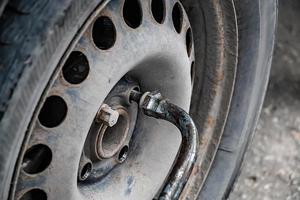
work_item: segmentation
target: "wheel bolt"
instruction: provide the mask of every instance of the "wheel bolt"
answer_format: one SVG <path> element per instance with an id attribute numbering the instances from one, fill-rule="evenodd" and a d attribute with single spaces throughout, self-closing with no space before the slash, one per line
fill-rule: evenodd
<path id="1" fill-rule="evenodd" d="M 83 167 L 80 174 L 79 179 L 80 181 L 84 181 L 85 180 L 90 176 L 92 169 L 92 163 L 90 162 L 88 163 L 86 163 Z"/>
<path id="2" fill-rule="evenodd" d="M 99 123 L 101 123 L 101 122 L 105 125 L 109 127 L 110 127 L 114 126 L 117 122 L 119 117 L 119 113 L 111 108 L 109 105 L 105 104 L 103 104 L 101 108 L 96 117 L 96 121 Z"/>
<path id="3" fill-rule="evenodd" d="M 118 155 L 118 162 L 121 163 L 122 163 L 127 159 L 128 155 L 129 148 L 128 145 L 124 145 L 126 146 L 123 146 Z"/>
<path id="4" fill-rule="evenodd" d="M 90 159 L 86 157 L 87 156 L 83 153 L 80 159 L 79 167 L 78 172 L 78 180 L 81 181 L 85 181 L 90 175 L 92 171 L 93 167 L 93 165 Z"/>

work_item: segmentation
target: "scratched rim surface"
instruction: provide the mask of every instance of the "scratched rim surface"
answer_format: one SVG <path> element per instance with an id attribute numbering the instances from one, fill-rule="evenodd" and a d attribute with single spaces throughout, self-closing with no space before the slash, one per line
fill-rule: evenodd
<path id="1" fill-rule="evenodd" d="M 87 21 L 83 30 L 74 40 L 73 48 L 67 50 L 53 78 L 50 82 L 49 89 L 41 99 L 40 105 L 37 109 L 37 115 L 34 119 L 29 139 L 19 159 L 20 164 L 15 173 L 16 187 L 11 189 L 16 199 L 96 199 L 152 199 L 162 186 L 176 156 L 180 143 L 180 135 L 176 128 L 166 122 L 161 122 L 139 114 L 133 137 L 129 147 L 128 160 L 114 168 L 109 174 L 97 182 L 87 183 L 78 181 L 78 167 L 85 141 L 99 107 L 115 84 L 125 75 L 133 78 L 139 83 L 142 90 L 159 90 L 173 102 L 186 110 L 189 110 L 192 90 L 192 80 L 191 67 L 194 60 L 194 51 L 190 23 L 181 3 L 175 0 L 169 1 L 138 1 L 121 0 L 110 2 L 101 12 L 95 11 Z M 72 68 L 74 59 L 81 65 L 77 69 Z"/>
<path id="2" fill-rule="evenodd" d="M 71 44 L 74 48 L 68 49 L 48 86 L 50 88 L 40 100 L 40 106 L 35 109 L 38 114 L 47 97 L 53 96 L 48 103 L 58 103 L 60 110 L 59 114 L 54 112 L 55 119 L 45 124 L 42 117 L 39 121 L 33 121 L 30 138 L 19 158 L 20 165 L 27 158 L 34 157 L 35 148 L 41 150 L 42 165 L 31 170 L 26 163 L 16 168 L 15 177 L 16 187 L 11 189 L 12 197 L 18 199 L 23 198 L 56 199 L 60 198 L 69 199 L 92 199 L 96 197 L 107 199 L 151 199 L 159 189 L 171 166 L 180 144 L 178 131 L 173 126 L 139 115 L 138 121 L 127 161 L 115 169 L 107 177 L 96 184 L 79 184 L 77 180 L 77 169 L 86 136 L 97 111 L 106 96 L 115 84 L 126 74 L 136 79 L 140 83 L 142 90 L 153 90 L 158 89 L 174 103 L 188 110 L 190 105 L 192 87 L 190 83 L 194 84 L 192 97 L 191 112 L 202 135 L 199 155 L 196 166 L 185 190 L 181 197 L 192 199 L 196 198 L 208 172 L 218 145 L 226 119 L 231 96 L 236 64 L 237 34 L 225 35 L 236 30 L 236 22 L 233 2 L 229 1 L 222 4 L 232 14 L 224 15 L 226 19 L 220 20 L 223 16 L 219 4 L 213 1 L 198 1 L 200 10 L 195 9 L 190 4 L 195 1 L 185 0 L 181 1 L 188 13 L 191 25 L 181 4 L 174 0 L 170 1 L 165 1 L 160 5 L 160 0 L 134 1 L 138 4 L 124 6 L 124 0 L 112 1 L 104 10 L 97 10 L 87 21 L 83 29 Z M 78 52 L 82 63 L 88 64 L 89 69 L 82 69 L 82 74 L 72 79 L 68 78 L 69 71 L 61 69 L 74 52 Z M 106 31 L 99 34 L 106 40 L 98 39 L 92 36 L 100 33 L 96 29 L 93 33 L 93 25 L 99 23 Z M 211 20 L 209 24 L 204 20 L 198 15 L 204 15 Z M 153 7 L 164 12 L 153 13 Z M 131 8 L 126 13 L 123 12 L 124 7 Z M 193 36 L 190 32 L 194 32 L 194 44 L 188 41 L 193 41 Z M 205 61 L 204 57 L 209 57 L 209 61 Z"/>

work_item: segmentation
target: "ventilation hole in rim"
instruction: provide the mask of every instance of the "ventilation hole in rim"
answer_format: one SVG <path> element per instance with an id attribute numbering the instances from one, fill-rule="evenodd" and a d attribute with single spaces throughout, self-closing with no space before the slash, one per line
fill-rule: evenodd
<path id="1" fill-rule="evenodd" d="M 141 6 L 139 0 L 125 0 L 123 10 L 123 17 L 127 25 L 132 28 L 137 28 L 141 25 L 142 19 L 142 11 Z"/>
<path id="2" fill-rule="evenodd" d="M 174 6 L 172 12 L 172 18 L 174 27 L 178 34 L 179 32 L 180 34 L 182 27 L 183 13 L 181 5 L 177 2 Z"/>
<path id="3" fill-rule="evenodd" d="M 195 62 L 193 61 L 191 65 L 191 69 L 190 73 L 192 84 L 193 85 L 195 77 Z"/>
<path id="4" fill-rule="evenodd" d="M 33 189 L 29 191 L 24 194 L 20 199 L 21 200 L 47 200 L 47 196 L 45 192 L 43 190 L 39 189 Z"/>
<path id="5" fill-rule="evenodd" d="M 41 144 L 38 144 L 28 149 L 25 154 L 22 163 L 22 167 L 25 172 L 29 174 L 35 174 L 39 173 L 43 171 L 48 167 L 51 162 L 52 158 L 52 153 L 49 147 L 45 145 Z"/>
<path id="6" fill-rule="evenodd" d="M 89 66 L 88 61 L 86 57 L 83 53 L 76 51 L 74 52 L 72 52 L 64 65 L 62 69 L 64 79 L 68 82 L 72 84 L 79 84 L 83 82 L 87 77 L 89 73 Z"/>
<path id="7" fill-rule="evenodd" d="M 187 52 L 188 56 L 190 56 L 192 48 L 192 40 L 193 40 L 191 28 L 188 28 L 187 32 L 186 33 L 186 44 Z"/>
<path id="8" fill-rule="evenodd" d="M 165 5 L 164 0 L 152 0 L 151 4 L 151 8 L 152 14 L 154 18 L 158 23 L 162 24 L 165 17 Z"/>
<path id="9" fill-rule="evenodd" d="M 103 16 L 101 16 L 95 21 L 93 25 L 92 34 L 93 40 L 95 44 L 98 48 L 102 50 L 106 50 L 110 48 L 115 44 L 116 38 L 116 30 L 114 25 L 112 21 L 109 17 Z"/>
<path id="10" fill-rule="evenodd" d="M 67 113 L 67 105 L 63 99 L 61 97 L 57 96 L 51 96 L 47 98 L 39 114 L 38 118 L 41 124 L 46 127 L 49 128 L 53 128 L 61 124 L 65 118 Z"/>

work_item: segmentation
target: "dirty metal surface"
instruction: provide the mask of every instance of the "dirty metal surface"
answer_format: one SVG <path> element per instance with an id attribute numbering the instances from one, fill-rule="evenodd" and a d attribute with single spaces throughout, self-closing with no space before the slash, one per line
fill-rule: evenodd
<path id="1" fill-rule="evenodd" d="M 190 175 L 195 163 L 198 149 L 199 145 L 199 138 L 197 129 L 193 121 L 186 111 L 164 99 L 159 92 L 147 92 L 142 95 L 134 91 L 132 95 L 131 94 L 132 99 L 138 102 L 146 115 L 159 119 L 162 119 L 170 122 L 176 126 L 180 131 L 182 140 L 179 152 L 170 173 L 166 179 L 161 191 L 159 192 L 158 197 L 159 200 L 167 200 L 178 199 Z"/>
<path id="2" fill-rule="evenodd" d="M 96 196 L 105 199 L 152 199 L 160 188 L 171 167 L 181 143 L 178 131 L 168 124 L 154 120 L 139 114 L 136 127 L 130 144 L 129 157 L 121 166 L 116 168 L 100 182 L 85 185 L 77 183 L 77 170 L 81 157 L 85 139 L 99 107 L 115 84 L 127 73 L 138 81 L 144 91 L 159 90 L 173 102 L 187 111 L 192 100 L 191 113 L 199 130 L 201 142 L 199 148 L 199 153 L 190 178 L 180 198 L 185 199 L 195 199 L 208 172 L 220 139 L 227 115 L 233 88 L 236 63 L 237 37 L 225 37 L 229 30 L 237 33 L 233 1 L 221 4 L 215 1 L 197 3 L 191 0 L 185 0 L 181 1 L 186 9 L 191 21 L 190 25 L 187 14 L 183 13 L 182 31 L 179 35 L 174 29 L 171 16 L 172 6 L 176 1 L 168 1 L 165 6 L 166 14 L 163 24 L 157 24 L 151 15 L 149 3 L 141 3 L 143 18 L 141 26 L 134 30 L 124 24 L 121 14 L 123 0 L 109 2 L 105 10 L 97 9 L 84 26 L 84 33 L 77 36 L 75 44 L 67 51 L 65 58 L 73 50 L 80 51 L 88 57 L 91 72 L 83 84 L 77 86 L 71 85 L 64 80 L 61 74 L 59 66 L 48 87 L 47 95 L 57 95 L 62 96 L 69 106 L 68 113 L 64 123 L 54 129 L 45 128 L 38 123 L 34 124 L 33 131 L 27 144 L 26 149 L 38 143 L 46 143 L 53 151 L 53 158 L 49 168 L 39 174 L 32 176 L 25 173 L 21 170 L 18 171 L 17 188 L 16 197 L 20 197 L 30 188 L 39 187 L 49 194 L 49 199 L 56 199 L 63 196 L 68 199 L 92 199 Z M 97 49 L 91 38 L 92 32 L 92 25 L 98 16 L 107 16 L 111 18 L 116 28 L 117 38 L 113 48 L 105 51 Z M 197 36 L 189 58 L 186 51 L 186 30 L 191 26 Z M 194 53 L 196 53 L 195 80 L 192 88 L 190 75 L 191 65 L 195 60 Z M 199 19 L 199 11 L 204 17 Z"/>
<path id="3" fill-rule="evenodd" d="M 34 117 L 33 127 L 24 150 L 39 144 L 45 144 L 51 149 L 52 157 L 50 165 L 42 172 L 32 175 L 27 173 L 21 168 L 17 169 L 15 197 L 19 198 L 31 189 L 36 188 L 42 189 L 47 195 L 48 199 L 90 199 L 98 198 L 109 199 L 152 199 L 160 188 L 173 163 L 180 145 L 180 135 L 176 129 L 168 123 L 161 122 L 139 115 L 129 146 L 128 158 L 125 162 L 111 170 L 109 174 L 99 181 L 90 183 L 78 182 L 78 169 L 84 147 L 85 141 L 101 104 L 114 86 L 123 76 L 127 74 L 135 78 L 139 85 L 146 90 L 159 89 L 175 103 L 188 110 L 192 89 L 190 73 L 191 64 L 194 60 L 193 47 L 189 57 L 186 47 L 186 37 L 185 33 L 190 26 L 186 15 L 183 11 L 182 28 L 181 34 L 175 31 L 172 20 L 172 7 L 176 1 L 168 1 L 165 6 L 166 12 L 163 24 L 159 24 L 152 18 L 150 4 L 142 2 L 141 7 L 143 14 L 143 20 L 138 29 L 133 29 L 127 26 L 122 16 L 122 11 L 123 0 L 110 2 L 102 11 L 99 7 L 83 27 L 84 31 L 75 38 L 75 44 L 70 46 L 65 56 L 62 60 L 66 60 L 72 51 L 82 52 L 87 58 L 90 69 L 88 76 L 81 84 L 74 85 L 66 81 L 61 71 L 64 61 L 58 67 L 49 83 L 46 96 L 58 96 L 62 98 L 68 107 L 66 116 L 61 124 L 53 128 L 48 128 L 44 126 Z M 104 51 L 96 47 L 91 37 L 93 25 L 98 16 L 105 16 L 110 18 L 114 23 L 117 35 L 116 40 L 112 48 Z M 108 170 L 104 164 L 99 170 Z M 46 99 L 42 97 L 41 104 Z"/>

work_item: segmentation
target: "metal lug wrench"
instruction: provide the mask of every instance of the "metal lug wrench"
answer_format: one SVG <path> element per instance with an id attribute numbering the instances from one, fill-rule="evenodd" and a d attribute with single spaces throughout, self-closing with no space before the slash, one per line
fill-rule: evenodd
<path id="1" fill-rule="evenodd" d="M 169 102 L 168 100 L 164 99 L 160 93 L 156 91 L 154 92 L 147 92 L 143 94 L 137 91 L 133 90 L 130 95 L 130 100 L 135 101 L 139 103 L 141 109 L 143 109 L 144 114 L 158 119 L 162 119 L 170 122 L 176 126 L 180 130 L 182 138 L 182 141 L 179 153 L 177 159 L 176 159 L 169 175 L 161 191 L 158 196 L 158 200 L 174 200 L 179 198 L 190 175 L 192 171 L 194 164 L 196 160 L 199 143 L 199 138 L 197 129 L 192 119 L 187 112 L 186 112 L 181 108 Z"/>

